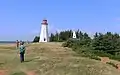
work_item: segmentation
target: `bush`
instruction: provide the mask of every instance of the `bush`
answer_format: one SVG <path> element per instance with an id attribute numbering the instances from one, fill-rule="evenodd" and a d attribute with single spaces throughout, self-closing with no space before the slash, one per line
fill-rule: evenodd
<path id="1" fill-rule="evenodd" d="M 115 64 L 111 62 L 107 62 L 107 64 L 108 64 L 116 68 L 117 68 L 116 64 Z"/>
<path id="2" fill-rule="evenodd" d="M 32 41 L 35 42 L 39 42 L 40 37 L 39 36 L 35 36 L 34 40 Z"/>
<path id="3" fill-rule="evenodd" d="M 98 56 L 94 55 L 90 57 L 91 59 L 100 60 L 101 60 Z"/>
<path id="4" fill-rule="evenodd" d="M 78 45 L 77 44 L 79 43 L 77 39 L 69 39 L 64 43 L 62 45 L 63 47 L 67 47 L 71 48 L 76 45 L 77 47 Z"/>
<path id="5" fill-rule="evenodd" d="M 93 53 L 98 56 L 103 57 L 112 57 L 112 55 L 108 53 L 103 52 L 103 51 L 96 50 L 94 51 L 93 49 Z"/>
<path id="6" fill-rule="evenodd" d="M 72 48 L 72 50 L 79 54 L 80 56 L 87 57 L 92 58 L 90 59 L 100 60 L 100 58 L 98 58 L 98 56 L 103 57 L 108 57 L 112 59 L 119 60 L 120 60 L 120 55 L 116 54 L 116 56 L 106 52 L 102 50 L 93 50 L 95 49 L 91 46 L 85 45 L 86 44 L 81 44 L 82 41 L 74 39 L 70 39 L 68 40 L 64 43 L 62 45 L 63 47 L 67 47 Z"/>
<path id="7" fill-rule="evenodd" d="M 65 41 L 62 45 L 62 47 L 68 47 L 67 41 L 66 43 Z"/>
<path id="8" fill-rule="evenodd" d="M 120 55 L 114 55 L 109 58 L 120 61 Z"/>
<path id="9" fill-rule="evenodd" d="M 95 33 L 94 37 L 93 38 L 93 39 L 90 38 L 87 33 L 82 33 L 82 32 L 78 30 L 76 33 L 77 39 L 73 39 L 71 37 L 73 36 L 71 35 L 72 33 L 71 29 L 69 32 L 69 30 L 67 31 L 63 31 L 58 34 L 57 32 L 55 35 L 51 34 L 51 40 L 54 41 L 61 41 L 66 42 L 61 45 L 64 47 L 66 47 L 73 48 L 71 49 L 82 56 L 89 57 L 93 59 L 97 59 L 97 56 L 104 57 L 108 57 L 113 59 L 120 60 L 120 38 L 119 34 L 116 33 L 114 34 L 110 32 L 104 33 L 106 34 L 99 33 Z M 69 39 L 70 37 L 71 39 Z"/>

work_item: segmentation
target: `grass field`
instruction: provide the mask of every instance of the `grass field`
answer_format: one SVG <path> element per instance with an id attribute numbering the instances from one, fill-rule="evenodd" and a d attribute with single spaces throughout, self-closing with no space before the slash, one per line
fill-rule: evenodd
<path id="1" fill-rule="evenodd" d="M 18 49 L 17 51 L 15 45 L 0 45 L 0 75 L 120 75 L 120 71 L 119 73 L 118 70 L 111 66 L 112 65 L 101 63 L 101 62 L 96 60 L 92 60 L 90 59 L 77 56 L 77 54 L 70 50 L 71 49 L 61 47 L 61 43 L 42 43 L 38 44 L 31 44 L 27 46 L 27 49 L 25 57 L 25 61 L 24 63 L 20 63 Z"/>

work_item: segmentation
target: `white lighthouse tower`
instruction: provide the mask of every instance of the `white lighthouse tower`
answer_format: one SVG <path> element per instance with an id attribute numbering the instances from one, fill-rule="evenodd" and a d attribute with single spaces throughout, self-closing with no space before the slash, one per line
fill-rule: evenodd
<path id="1" fill-rule="evenodd" d="M 44 19 L 41 24 L 41 29 L 40 38 L 39 42 L 48 42 L 48 24 L 46 19 Z"/>
<path id="2" fill-rule="evenodd" d="M 76 38 L 76 33 L 77 32 L 73 31 L 73 38 Z"/>

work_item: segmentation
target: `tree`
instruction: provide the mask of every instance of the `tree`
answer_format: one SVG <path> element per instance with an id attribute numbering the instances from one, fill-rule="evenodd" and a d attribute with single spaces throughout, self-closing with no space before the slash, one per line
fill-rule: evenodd
<path id="1" fill-rule="evenodd" d="M 94 39 L 97 39 L 98 37 L 98 33 L 96 32 L 94 36 Z"/>
<path id="2" fill-rule="evenodd" d="M 80 30 L 79 35 L 79 39 L 82 40 L 83 38 L 83 34 Z"/>
<path id="3" fill-rule="evenodd" d="M 79 28 L 76 32 L 76 37 L 79 38 Z"/>
<path id="4" fill-rule="evenodd" d="M 118 34 L 112 34 L 111 32 L 107 32 L 107 33 L 103 35 L 104 34 L 99 33 L 99 36 L 98 34 L 97 39 L 95 35 L 93 41 L 92 45 L 94 49 L 95 50 L 99 50 L 103 51 L 107 53 L 109 53 L 113 55 L 119 52 L 120 52 L 120 38 Z"/>
<path id="5" fill-rule="evenodd" d="M 55 34 L 51 33 L 50 38 L 50 42 L 54 41 L 54 35 Z"/>
<path id="6" fill-rule="evenodd" d="M 58 42 L 59 40 L 59 34 L 60 33 L 56 32 L 54 41 Z"/>
<path id="7" fill-rule="evenodd" d="M 35 42 L 39 42 L 40 37 L 39 36 L 35 36 L 34 40 L 32 41 Z"/>
<path id="8" fill-rule="evenodd" d="M 72 30 L 69 30 L 69 38 L 72 38 L 72 34 L 73 34 Z"/>

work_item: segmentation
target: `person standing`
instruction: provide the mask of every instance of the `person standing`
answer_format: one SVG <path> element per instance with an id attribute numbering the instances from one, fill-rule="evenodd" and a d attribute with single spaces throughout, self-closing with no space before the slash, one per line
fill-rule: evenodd
<path id="1" fill-rule="evenodd" d="M 19 41 L 17 39 L 16 43 L 16 47 L 18 50 L 19 46 Z"/>
<path id="2" fill-rule="evenodd" d="M 21 63 L 24 62 L 24 56 L 26 48 L 25 49 L 24 42 L 21 42 L 20 45 L 19 50 L 20 48 L 20 59 Z"/>

